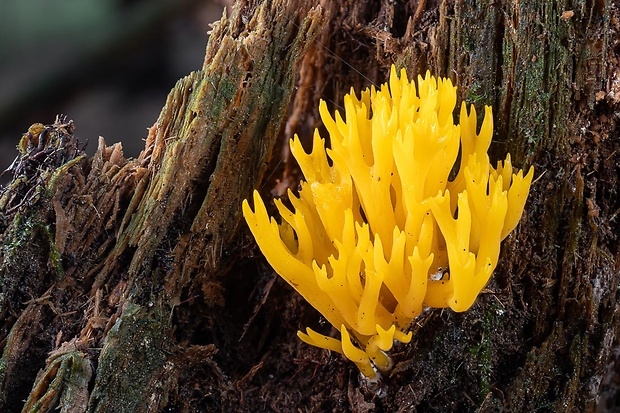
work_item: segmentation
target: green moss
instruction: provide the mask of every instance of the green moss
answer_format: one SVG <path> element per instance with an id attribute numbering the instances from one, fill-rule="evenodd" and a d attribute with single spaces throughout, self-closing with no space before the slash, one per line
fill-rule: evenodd
<path id="1" fill-rule="evenodd" d="M 106 339 L 100 356 L 96 375 L 97 379 L 89 401 L 88 412 L 144 412 L 151 411 L 153 400 L 159 400 L 158 395 L 164 397 L 167 392 L 163 389 L 167 384 L 167 376 L 164 371 L 167 358 L 166 345 L 169 329 L 169 313 L 157 304 L 153 303 L 150 309 L 131 303 L 127 303 L 121 316 L 110 331 Z M 117 366 L 125 366 L 120 371 Z"/>
<path id="2" fill-rule="evenodd" d="M 503 322 L 504 314 L 504 310 L 497 305 L 491 305 L 491 307 L 485 310 L 482 322 L 482 336 L 480 342 L 476 345 L 470 348 L 470 353 L 476 357 L 478 369 L 478 376 L 480 381 L 479 396 L 481 402 L 486 398 L 491 389 L 493 370 L 493 357 L 494 347 L 493 338 Z"/>
<path id="3" fill-rule="evenodd" d="M 7 231 L 7 235 L 5 239 L 3 248 L 4 258 L 0 272 L 0 286 L 4 278 L 5 269 L 18 267 L 20 268 L 27 263 L 23 262 L 24 249 L 41 249 L 38 244 L 39 238 L 32 232 L 36 229 L 40 230 L 45 235 L 48 242 L 49 250 L 49 261 L 59 277 L 63 276 L 62 262 L 62 258 L 55 245 L 54 235 L 49 226 L 42 221 L 36 216 L 36 212 L 31 212 L 30 215 L 16 214 L 11 226 Z"/>
<path id="4" fill-rule="evenodd" d="M 49 178 L 47 185 L 47 193 L 50 198 L 55 191 L 57 180 L 72 167 L 74 166 L 87 157 L 86 155 L 81 155 L 67 162 L 56 169 L 52 172 Z"/>
<path id="5" fill-rule="evenodd" d="M 18 212 L 14 217 L 10 227 L 7 229 L 3 247 L 3 251 L 4 259 L 2 265 L 2 269 L 14 262 L 19 261 L 23 250 L 31 240 L 33 236 L 32 232 L 36 225 L 32 217 L 26 216 Z"/>
<path id="6" fill-rule="evenodd" d="M 49 242 L 49 261 L 52 266 L 56 272 L 58 279 L 61 279 L 64 273 L 62 266 L 62 259 L 61 255 L 56 248 L 54 235 L 50 229 L 49 225 L 41 223 L 36 223 L 37 227 L 46 235 Z"/>
<path id="7" fill-rule="evenodd" d="M 218 89 L 218 93 L 221 95 L 224 100 L 230 102 L 236 94 L 237 90 L 237 85 L 233 83 L 230 79 L 236 78 L 234 74 L 229 77 L 223 77 L 219 84 L 220 89 Z"/>

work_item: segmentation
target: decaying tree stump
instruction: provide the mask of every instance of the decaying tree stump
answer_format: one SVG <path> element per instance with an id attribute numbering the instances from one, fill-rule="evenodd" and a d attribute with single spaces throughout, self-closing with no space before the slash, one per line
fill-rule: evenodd
<path id="1" fill-rule="evenodd" d="M 0 229 L 2 244 L 0 314 L 0 411 L 79 412 L 236 411 L 592 411 L 617 406 L 618 284 L 620 265 L 618 177 L 620 173 L 620 10 L 613 2 L 498 2 L 359 1 L 243 0 L 214 26 L 202 69 L 180 80 L 172 91 L 138 159 L 125 159 L 119 144 L 109 146 L 101 139 L 95 156 L 86 156 L 73 132 L 73 123 L 60 118 L 52 125 L 32 125 L 19 143 L 19 156 L 9 170 L 14 179 L 0 193 Z M 254 188 L 279 196 L 301 177 L 284 149 L 293 132 L 307 139 L 318 125 L 318 98 L 325 98 L 335 110 L 348 90 L 383 82 L 391 64 L 407 67 L 410 76 L 427 71 L 451 78 L 459 88 L 459 99 L 494 108 L 496 132 L 491 155 L 512 154 L 516 166 L 535 165 L 537 174 L 520 228 L 505 241 L 494 278 L 472 309 L 464 314 L 435 310 L 423 314 L 415 325 L 412 343 L 396 348 L 394 370 L 377 385 L 365 383 L 352 363 L 298 341 L 296 331 L 305 325 L 329 334 L 319 315 L 269 269 L 245 229 L 239 208 Z"/>

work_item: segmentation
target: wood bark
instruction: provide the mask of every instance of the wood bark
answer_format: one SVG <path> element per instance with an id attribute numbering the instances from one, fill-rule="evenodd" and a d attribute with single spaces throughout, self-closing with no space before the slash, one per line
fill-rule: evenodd
<path id="1" fill-rule="evenodd" d="M 18 158 L 10 170 L 14 180 L 1 191 L 0 411 L 52 412 L 267 411 L 405 412 L 410 411 L 605 411 L 617 407 L 618 287 L 620 265 L 618 177 L 620 173 L 620 8 L 610 1 L 375 1 L 243 0 L 213 27 L 202 69 L 180 80 L 171 92 L 139 158 L 126 160 L 119 144 L 109 146 L 101 139 L 95 156 L 85 156 L 69 121 L 60 118 L 52 125 L 32 125 L 20 141 Z M 496 129 L 490 157 L 497 159 L 509 152 L 518 167 L 536 166 L 536 176 L 521 225 L 503 244 L 500 263 L 486 291 L 468 313 L 428 310 L 414 324 L 412 342 L 394 349 L 395 368 L 376 385 L 363 380 L 353 364 L 336 355 L 302 344 L 295 331 L 308 326 L 327 334 L 331 328 L 267 266 L 245 228 L 240 212 L 241 202 L 257 187 L 266 199 L 281 195 L 301 178 L 285 147 L 293 132 L 308 140 L 319 123 L 318 98 L 337 109 L 351 86 L 357 89 L 382 83 L 392 63 L 407 68 L 411 77 L 426 71 L 451 78 L 458 87 L 460 101 L 493 106 Z"/>

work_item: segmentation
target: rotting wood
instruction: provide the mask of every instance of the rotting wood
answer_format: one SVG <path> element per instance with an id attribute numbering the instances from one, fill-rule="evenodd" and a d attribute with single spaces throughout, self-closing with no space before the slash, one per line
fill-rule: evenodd
<path id="1" fill-rule="evenodd" d="M 73 342 L 67 360 L 78 355 L 93 362 L 89 411 L 291 411 L 310 406 L 319 411 L 594 411 L 603 401 L 618 406 L 615 366 L 620 324 L 617 299 L 620 268 L 618 169 L 620 162 L 620 39 L 620 12 L 608 2 L 577 2 L 568 14 L 564 2 L 391 2 L 325 1 L 309 15 L 309 2 L 293 1 L 239 2 L 233 15 L 215 26 L 202 70 L 182 79 L 170 95 L 139 159 L 125 160 L 119 145 L 107 147 L 102 140 L 93 160 L 82 156 L 75 141 L 63 158 L 48 157 L 59 148 L 53 139 L 39 148 L 40 125 L 31 130 L 33 148 L 48 150 L 44 169 L 28 168 L 27 180 L 16 180 L 0 200 L 3 209 L 1 326 L 3 357 L 0 366 L 0 409 L 19 412 L 28 395 L 47 394 L 34 377 L 55 377 L 54 366 L 63 362 L 45 353 Z M 329 334 L 313 310 L 272 275 L 246 237 L 238 237 L 240 201 L 255 187 L 281 194 L 299 178 L 294 165 L 278 168 L 281 139 L 284 114 L 291 108 L 287 137 L 296 132 L 307 137 L 318 124 L 318 98 L 325 98 L 334 110 L 350 88 L 382 83 L 391 63 L 408 67 L 411 76 L 427 71 L 453 78 L 463 99 L 476 105 L 493 104 L 496 128 L 492 154 L 512 153 L 516 165 L 536 164 L 537 176 L 520 229 L 505 242 L 499 266 L 486 292 L 469 312 L 431 311 L 415 324 L 413 342 L 394 351 L 395 369 L 378 387 L 368 387 L 345 360 L 299 342 L 294 332 L 305 324 Z M 289 107 L 297 61 L 308 47 L 310 51 L 301 62 L 299 87 Z M 51 136 L 71 138 L 63 121 L 50 128 Z"/>
<path id="2" fill-rule="evenodd" d="M 294 83 L 296 63 L 322 26 L 321 8 L 301 7 L 291 0 L 256 4 L 239 4 L 230 18 L 224 17 L 215 25 L 207 50 L 204 67 L 183 79 L 174 87 L 139 159 L 124 159 L 119 143 L 108 148 L 102 139 L 92 160 L 74 152 L 75 161 L 60 157 L 77 143 L 70 128 L 60 122 L 49 126 L 38 126 L 27 136 L 12 185 L 3 193 L 7 227 L 4 233 L 2 310 L 5 336 L 1 375 L 0 411 L 18 411 L 37 370 L 45 367 L 45 358 L 31 353 L 32 340 L 60 335 L 59 342 L 73 341 L 77 350 L 63 366 L 75 364 L 76 354 L 89 358 L 96 368 L 88 402 L 88 411 L 156 411 L 166 405 L 176 381 L 171 355 L 175 353 L 171 314 L 186 289 L 205 293 L 201 302 L 208 307 L 222 302 L 220 282 L 227 258 L 223 251 L 232 251 L 240 221 L 240 206 L 264 172 L 283 121 Z M 49 395 L 70 393 L 71 388 L 62 388 L 64 381 L 53 381 L 58 369 L 57 358 L 49 358 L 42 381 L 53 380 L 47 392 L 44 382 L 35 385 L 26 409 L 70 409 L 70 401 Z M 24 310 L 23 302 L 30 298 L 36 303 L 34 308 L 50 310 L 47 319 Z M 44 142 L 46 134 L 55 137 Z"/>

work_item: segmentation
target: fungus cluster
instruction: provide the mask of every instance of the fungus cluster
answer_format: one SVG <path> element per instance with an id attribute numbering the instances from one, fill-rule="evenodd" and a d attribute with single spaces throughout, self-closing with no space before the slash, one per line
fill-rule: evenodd
<path id="1" fill-rule="evenodd" d="M 374 378 L 377 370 L 389 370 L 391 361 L 387 353 L 396 341 L 410 342 L 409 326 L 425 307 L 450 308 L 458 312 L 467 310 L 487 283 L 497 264 L 501 241 L 519 224 L 533 175 L 532 167 L 525 177 L 522 170 L 513 169 L 509 155 L 494 168 L 487 153 L 493 133 L 492 111 L 487 105 L 479 133 L 473 104 L 468 114 L 465 103 L 461 106 L 460 124 L 454 124 L 453 113 L 456 102 L 456 89 L 448 79 L 418 76 L 417 86 L 408 80 L 404 68 L 399 75 L 392 66 L 389 83 L 362 92 L 359 100 L 353 90 L 344 99 L 345 119 L 336 111 L 334 119 L 330 114 L 324 101 L 320 103 L 320 115 L 330 136 L 331 148 L 326 150 L 324 141 L 315 130 L 311 154 L 305 153 L 297 136 L 289 144 L 305 178 L 297 197 L 289 190 L 290 209 L 277 199 L 273 200 L 281 217 L 281 223 L 269 216 L 258 192 L 254 192 L 254 212 L 244 200 L 243 213 L 252 233 L 271 266 L 340 332 L 340 340 L 320 334 L 308 328 L 297 335 L 306 343 L 338 352 L 354 362 L 366 377 Z"/>

